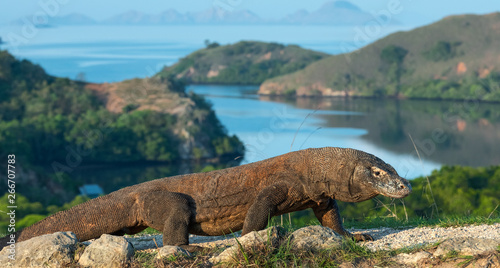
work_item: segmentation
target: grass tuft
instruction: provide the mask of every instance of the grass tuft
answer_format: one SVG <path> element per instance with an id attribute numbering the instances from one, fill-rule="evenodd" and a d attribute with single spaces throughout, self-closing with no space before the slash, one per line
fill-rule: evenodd
<path id="1" fill-rule="evenodd" d="M 141 267 L 150 268 L 157 267 L 156 264 L 156 257 L 157 253 L 155 252 L 150 253 L 148 252 L 136 251 L 133 258 L 131 265 L 131 267 Z"/>
<path id="2" fill-rule="evenodd" d="M 315 251 L 296 250 L 292 244 L 289 236 L 282 240 L 280 247 L 273 247 L 269 241 L 257 247 L 245 248 L 238 242 L 239 250 L 230 263 L 223 263 L 222 266 L 237 267 L 337 267 L 345 263 L 351 264 L 357 267 L 363 266 L 372 267 L 377 266 L 384 267 L 398 265 L 391 258 L 402 253 L 412 254 L 421 251 L 431 251 L 436 248 L 439 243 L 427 245 L 422 245 L 394 250 L 384 251 L 371 251 L 367 248 L 350 240 L 344 240 L 341 246 L 337 248 Z M 472 225 L 500 223 L 500 218 L 474 217 L 475 216 L 463 217 L 458 216 L 438 219 L 421 219 L 398 220 L 394 218 L 366 218 L 364 222 L 348 221 L 344 223 L 346 227 L 363 229 L 384 227 L 397 228 L 426 227 L 451 227 Z M 219 254 L 224 248 L 214 248 L 193 254 L 191 257 L 181 256 L 163 259 L 156 259 L 156 253 L 150 253 L 136 252 L 132 267 L 212 267 L 212 264 L 207 260 L 211 257 Z M 465 266 L 476 260 L 468 256 L 462 256 L 455 252 L 451 252 L 439 261 L 462 261 L 459 265 Z M 284 228 L 289 234 L 302 226 L 285 225 Z M 497 249 L 500 254 L 500 244 Z"/>

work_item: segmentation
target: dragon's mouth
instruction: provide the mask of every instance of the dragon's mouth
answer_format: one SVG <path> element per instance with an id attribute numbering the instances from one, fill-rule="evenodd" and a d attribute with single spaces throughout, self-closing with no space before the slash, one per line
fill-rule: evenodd
<path id="1" fill-rule="evenodd" d="M 379 194 L 381 194 L 388 197 L 395 198 L 403 198 L 407 196 L 412 192 L 412 188 L 409 182 L 405 181 L 401 181 L 389 189 L 385 189 Z"/>
<path id="2" fill-rule="evenodd" d="M 398 193 L 386 193 L 382 194 L 382 195 L 392 198 L 403 198 L 407 196 L 412 192 L 410 191 L 406 191 L 408 192 Z"/>

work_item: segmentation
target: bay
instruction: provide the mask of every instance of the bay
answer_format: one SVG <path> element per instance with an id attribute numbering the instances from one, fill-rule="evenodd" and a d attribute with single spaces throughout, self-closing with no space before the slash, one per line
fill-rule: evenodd
<path id="1" fill-rule="evenodd" d="M 500 164 L 500 104 L 482 103 L 470 100 L 462 101 L 440 101 L 346 98 L 281 98 L 256 95 L 258 87 L 206 85 L 191 85 L 186 89 L 204 96 L 212 103 L 217 115 L 230 133 L 242 139 L 247 149 L 242 164 L 261 160 L 281 154 L 302 149 L 330 146 L 354 148 L 374 154 L 394 166 L 401 175 L 410 179 L 428 174 L 444 165 L 487 166 Z"/>
<path id="2" fill-rule="evenodd" d="M 212 105 L 219 119 L 231 135 L 236 135 L 244 142 L 246 149 L 245 155 L 240 164 L 246 164 L 301 149 L 331 146 L 359 149 L 375 155 L 394 166 L 400 175 L 410 179 L 431 174 L 432 170 L 439 169 L 442 165 L 487 166 L 500 164 L 500 105 L 490 103 L 408 100 L 352 99 L 332 98 L 299 98 L 295 99 L 275 98 L 256 95 L 256 86 L 189 85 L 186 90 L 205 96 Z M 228 167 L 225 163 L 184 163 L 180 165 L 140 165 L 108 167 L 79 167 L 70 175 L 79 182 L 100 184 L 108 192 L 127 186 L 156 178 L 201 171 L 207 166 L 211 165 L 219 168 Z"/>

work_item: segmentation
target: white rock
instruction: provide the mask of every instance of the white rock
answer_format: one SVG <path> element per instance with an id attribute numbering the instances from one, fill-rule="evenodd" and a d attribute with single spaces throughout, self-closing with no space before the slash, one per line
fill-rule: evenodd
<path id="1" fill-rule="evenodd" d="M 251 232 L 237 239 L 239 243 L 228 248 L 221 253 L 217 256 L 210 258 L 209 261 L 215 264 L 222 262 L 229 262 L 242 247 L 245 249 L 261 245 L 268 245 L 272 247 L 278 247 L 281 241 L 285 234 L 284 228 L 274 226 L 264 230 Z"/>
<path id="2" fill-rule="evenodd" d="M 331 248 L 340 246 L 342 242 L 342 236 L 335 233 L 332 229 L 318 225 L 313 225 L 315 226 L 310 226 L 299 229 L 292 233 L 292 244 L 296 249 L 305 250 L 317 250 Z"/>
<path id="3" fill-rule="evenodd" d="M 177 246 L 165 246 L 161 248 L 160 248 L 157 255 L 157 258 L 164 258 L 166 257 L 182 255 L 191 256 L 191 254 L 187 251 Z"/>
<path id="4" fill-rule="evenodd" d="M 429 258 L 433 257 L 431 253 L 425 251 L 421 251 L 421 252 L 412 253 L 412 254 L 403 253 L 398 255 L 393 258 L 396 262 L 405 264 L 410 265 L 414 264 L 413 265 L 417 264 L 420 260 Z"/>
<path id="5" fill-rule="evenodd" d="M 130 259 L 134 255 L 134 250 L 132 246 L 125 238 L 118 236 L 114 236 L 106 234 L 103 234 L 100 238 L 96 240 L 87 247 L 77 263 L 85 267 L 123 267 Z"/>
<path id="6" fill-rule="evenodd" d="M 9 247 L 5 247 L 0 253 L 0 263 L 2 267 L 8 266 L 23 267 L 59 267 L 72 262 L 74 252 L 76 248 L 77 239 L 75 234 L 71 232 L 56 232 L 56 233 L 44 235 L 32 238 L 28 240 L 16 243 L 15 244 L 15 261 L 8 257 L 14 250 Z"/>
<path id="7" fill-rule="evenodd" d="M 448 252 L 453 251 L 459 252 L 462 255 L 474 255 L 482 253 L 488 251 L 496 250 L 500 243 L 500 239 L 488 239 L 468 237 L 457 237 L 447 239 L 440 243 L 438 247 L 434 253 L 434 256 L 442 256 L 447 254 Z"/>

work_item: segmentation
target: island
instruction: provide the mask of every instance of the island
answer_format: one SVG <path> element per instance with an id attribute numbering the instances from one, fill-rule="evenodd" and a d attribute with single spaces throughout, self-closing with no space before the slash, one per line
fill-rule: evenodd
<path id="1" fill-rule="evenodd" d="M 315 62 L 303 69 L 290 74 L 268 79 L 260 86 L 259 94 L 266 95 L 301 96 L 384 97 L 426 99 L 472 99 L 484 101 L 500 101 L 500 89 L 497 84 L 500 80 L 500 67 L 499 63 L 500 51 L 500 12 L 484 15 L 464 15 L 447 17 L 435 23 L 406 32 L 397 32 L 366 46 L 348 53 L 331 56 Z M 356 48 L 357 43 L 353 41 L 342 44 L 347 48 Z"/>
<path id="2" fill-rule="evenodd" d="M 284 45 L 276 43 L 270 43 L 251 41 L 243 41 L 229 45 L 220 45 L 215 42 L 211 42 L 206 40 L 206 48 L 196 51 L 181 59 L 173 65 L 166 67 L 156 75 L 162 78 L 174 77 L 183 81 L 189 84 L 220 84 L 259 85 L 265 80 L 273 77 L 286 74 L 291 73 L 304 68 L 311 63 L 328 56 L 327 54 L 301 48 L 295 45 Z"/>

